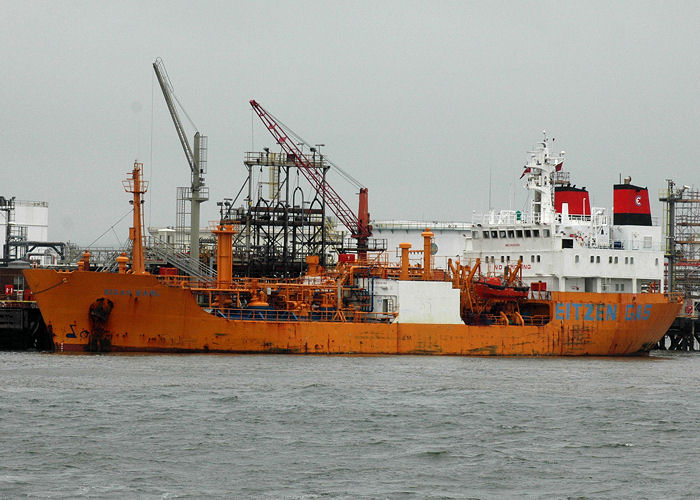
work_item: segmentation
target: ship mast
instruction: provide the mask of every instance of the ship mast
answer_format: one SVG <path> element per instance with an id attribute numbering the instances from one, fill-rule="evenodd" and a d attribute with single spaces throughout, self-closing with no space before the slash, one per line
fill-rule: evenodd
<path id="1" fill-rule="evenodd" d="M 122 181 L 126 192 L 133 193 L 133 198 L 130 202 L 133 206 L 133 225 L 130 229 L 129 235 L 132 242 L 132 273 L 137 274 L 148 274 L 145 270 L 145 264 L 143 246 L 143 229 L 142 212 L 141 208 L 143 203 L 142 196 L 148 189 L 148 181 L 142 181 L 143 164 L 135 162 L 130 177 Z"/>
<path id="2" fill-rule="evenodd" d="M 528 175 L 526 188 L 534 192 L 534 198 L 532 202 L 532 212 L 537 222 L 546 223 L 550 223 L 554 222 L 555 212 L 553 201 L 554 200 L 553 179 L 554 174 L 560 170 L 563 162 L 564 153 L 563 151 L 557 155 L 551 155 L 549 151 L 547 133 L 542 131 L 544 136 L 542 142 L 538 143 L 536 150 L 529 152 L 530 156 L 529 160 L 525 167 L 525 171 Z"/>

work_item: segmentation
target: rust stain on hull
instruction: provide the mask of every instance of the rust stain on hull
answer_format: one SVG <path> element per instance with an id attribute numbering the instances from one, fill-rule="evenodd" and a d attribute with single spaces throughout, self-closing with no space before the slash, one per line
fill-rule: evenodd
<path id="1" fill-rule="evenodd" d="M 75 332 L 91 332 L 90 305 L 105 295 L 105 290 L 137 289 L 152 290 L 153 294 L 130 295 L 110 294 L 109 299 L 113 304 L 112 312 L 101 327 L 112 351 L 165 352 L 202 352 L 320 354 L 409 354 L 495 356 L 529 356 L 636 355 L 647 352 L 664 334 L 682 306 L 659 294 L 605 294 L 603 299 L 619 306 L 620 311 L 629 304 L 651 305 L 646 319 L 626 319 L 624 313 L 601 321 L 585 322 L 581 319 L 554 319 L 543 325 L 493 325 L 329 322 L 319 321 L 259 321 L 233 320 L 214 316 L 201 309 L 188 290 L 160 285 L 156 277 L 85 272 L 59 273 L 52 270 L 31 269 L 24 271 L 44 317 L 52 330 L 57 352 L 85 351 L 89 339 Z M 552 292 L 552 303 L 601 302 L 601 294 Z"/>

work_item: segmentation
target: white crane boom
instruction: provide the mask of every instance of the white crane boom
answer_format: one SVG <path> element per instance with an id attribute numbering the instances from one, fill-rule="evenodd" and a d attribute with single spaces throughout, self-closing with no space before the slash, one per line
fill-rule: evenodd
<path id="1" fill-rule="evenodd" d="M 208 199 L 207 192 L 204 186 L 203 169 L 200 144 L 206 141 L 206 137 L 196 131 L 194 137 L 194 148 L 191 147 L 186 135 L 185 131 L 175 106 L 176 97 L 171 83 L 163 62 L 161 58 L 157 58 L 153 63 L 153 67 L 184 152 L 191 171 L 191 197 L 190 256 L 193 261 L 199 262 L 199 236 L 200 204 Z M 197 128 L 184 110 L 180 105 L 188 119 L 195 129 Z"/>

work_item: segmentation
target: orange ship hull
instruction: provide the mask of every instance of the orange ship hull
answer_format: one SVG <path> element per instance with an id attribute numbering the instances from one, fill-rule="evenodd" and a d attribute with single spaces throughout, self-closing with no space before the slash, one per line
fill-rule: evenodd
<path id="1" fill-rule="evenodd" d="M 189 290 L 162 285 L 155 276 L 87 272 L 83 271 L 59 272 L 53 270 L 25 269 L 25 276 L 54 339 L 56 352 L 86 351 L 91 330 L 89 307 L 99 298 L 109 299 L 114 305 L 105 326 L 111 351 L 349 354 L 424 354 L 496 356 L 530 356 L 633 355 L 646 353 L 666 332 L 682 305 L 661 294 L 608 294 L 553 292 L 549 305 L 552 319 L 542 326 L 391 323 L 367 323 L 311 321 L 263 321 L 233 320 L 215 316 L 202 309 Z"/>

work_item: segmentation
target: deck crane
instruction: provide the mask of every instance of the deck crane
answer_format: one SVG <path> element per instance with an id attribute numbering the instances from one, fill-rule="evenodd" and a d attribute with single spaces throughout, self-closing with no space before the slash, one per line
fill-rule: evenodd
<path id="1" fill-rule="evenodd" d="M 347 204 L 326 180 L 324 176 L 313 165 L 310 159 L 304 154 L 295 141 L 290 138 L 284 126 L 255 100 L 251 100 L 250 105 L 287 155 L 294 159 L 296 165 L 307 180 L 317 192 L 323 194 L 332 211 L 344 226 L 349 230 L 352 237 L 357 240 L 357 250 L 359 259 L 365 259 L 368 246 L 368 239 L 372 233 L 369 223 L 368 200 L 368 191 L 366 187 L 360 187 L 359 202 L 358 216 L 353 212 Z"/>
<path id="2" fill-rule="evenodd" d="M 173 92 L 173 87 L 161 58 L 157 58 L 152 64 L 184 152 L 191 171 L 191 191 L 190 195 L 191 211 L 190 240 L 190 258 L 198 264 L 199 258 L 199 233 L 200 207 L 201 203 L 208 200 L 208 190 L 205 186 L 204 181 L 205 166 L 206 162 L 205 155 L 207 138 L 196 131 L 194 136 L 193 147 L 191 147 L 186 135 L 175 105 L 175 100 L 182 107 Z M 193 127 L 197 128 L 187 116 Z"/>

